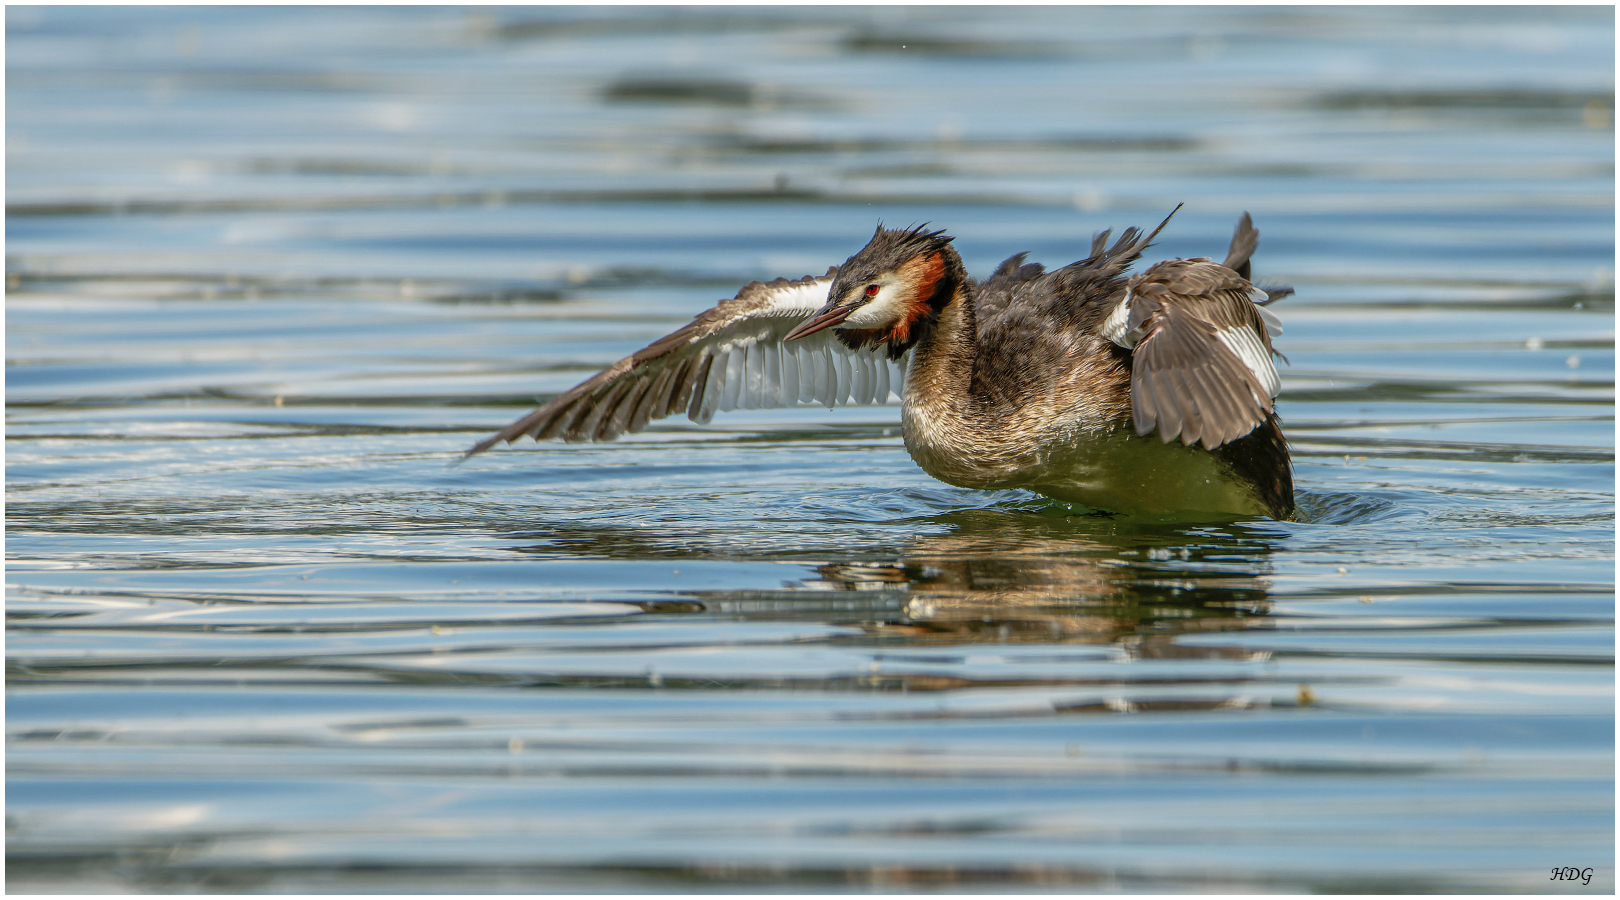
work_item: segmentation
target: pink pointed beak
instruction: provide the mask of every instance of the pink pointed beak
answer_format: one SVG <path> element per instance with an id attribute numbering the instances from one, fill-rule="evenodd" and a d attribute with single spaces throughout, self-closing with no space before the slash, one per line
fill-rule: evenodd
<path id="1" fill-rule="evenodd" d="M 854 309 L 850 307 L 836 307 L 831 310 L 819 313 L 804 321 L 783 338 L 784 342 L 795 340 L 840 324 L 852 314 Z"/>

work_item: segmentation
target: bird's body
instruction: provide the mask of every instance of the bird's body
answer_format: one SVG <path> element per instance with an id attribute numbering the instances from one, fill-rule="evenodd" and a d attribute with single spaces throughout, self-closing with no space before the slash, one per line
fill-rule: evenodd
<path id="1" fill-rule="evenodd" d="M 793 405 L 799 401 L 883 403 L 892 392 L 901 396 L 905 445 L 920 467 L 943 482 L 976 489 L 1024 488 L 1072 503 L 1115 512 L 1180 517 L 1291 516 L 1293 504 L 1289 457 L 1272 404 L 1278 386 L 1269 338 L 1276 320 L 1255 304 L 1271 299 L 1246 280 L 1257 235 L 1245 214 L 1224 265 L 1201 259 L 1164 261 L 1131 279 L 1122 274 L 1152 239 L 1131 228 L 1111 247 L 1098 235 L 1089 258 L 1050 272 L 1015 255 L 981 283 L 971 279 L 941 233 L 880 229 L 865 249 L 822 277 L 751 284 L 687 325 L 583 383 L 473 448 L 468 455 L 524 435 L 605 441 L 677 410 L 703 423 L 717 410 Z"/>

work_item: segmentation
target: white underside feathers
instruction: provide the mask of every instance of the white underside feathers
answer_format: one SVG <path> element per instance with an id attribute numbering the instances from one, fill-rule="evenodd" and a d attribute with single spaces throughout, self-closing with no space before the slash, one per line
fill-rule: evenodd
<path id="1" fill-rule="evenodd" d="M 1280 318 L 1263 306 L 1257 305 L 1256 309 L 1270 337 L 1274 339 L 1284 333 Z M 1267 299 L 1263 291 L 1257 291 L 1263 299 Z"/>
<path id="2" fill-rule="evenodd" d="M 1233 327 L 1218 331 L 1216 335 L 1226 346 L 1234 352 L 1255 375 L 1266 391 L 1268 398 L 1275 398 L 1280 390 L 1280 379 L 1269 352 L 1265 348 L 1254 331 L 1246 327 Z"/>
<path id="3" fill-rule="evenodd" d="M 1129 349 L 1134 348 L 1136 340 L 1126 334 L 1129 320 L 1131 303 L 1133 295 L 1129 287 L 1124 297 L 1104 322 L 1100 332 L 1103 337 L 1119 346 Z"/>
<path id="4" fill-rule="evenodd" d="M 689 419 L 706 425 L 715 413 L 739 409 L 779 408 L 814 402 L 831 408 L 837 405 L 882 405 L 901 398 L 909 352 L 898 361 L 889 361 L 883 348 L 850 351 L 828 330 L 783 345 L 773 334 L 737 339 L 714 350 L 701 405 L 689 411 Z"/>
<path id="5" fill-rule="evenodd" d="M 763 306 L 751 312 L 750 316 L 776 317 L 781 316 L 794 316 L 807 317 L 826 304 L 831 278 L 823 278 L 805 283 L 795 283 L 772 291 L 769 301 Z"/>

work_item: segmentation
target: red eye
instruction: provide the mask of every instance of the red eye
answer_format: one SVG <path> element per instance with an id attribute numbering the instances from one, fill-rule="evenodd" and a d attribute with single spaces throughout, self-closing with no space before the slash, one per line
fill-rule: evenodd
<path id="1" fill-rule="evenodd" d="M 873 297 L 877 295 L 880 289 L 879 286 L 874 284 L 875 285 L 868 285 L 865 289 L 865 296 L 869 297 Z"/>

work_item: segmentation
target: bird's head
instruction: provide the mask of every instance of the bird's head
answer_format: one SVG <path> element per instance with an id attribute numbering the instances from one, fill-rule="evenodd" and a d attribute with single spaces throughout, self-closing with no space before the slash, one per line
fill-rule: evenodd
<path id="1" fill-rule="evenodd" d="M 926 232 L 922 227 L 895 231 L 879 226 L 871 241 L 837 270 L 824 307 L 793 330 L 784 340 L 793 340 L 830 328 L 851 348 L 887 344 L 890 358 L 896 358 L 920 339 L 923 329 L 932 322 L 966 279 L 959 255 L 948 245 L 952 239 L 941 231 Z"/>

